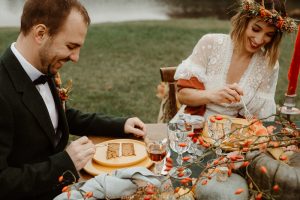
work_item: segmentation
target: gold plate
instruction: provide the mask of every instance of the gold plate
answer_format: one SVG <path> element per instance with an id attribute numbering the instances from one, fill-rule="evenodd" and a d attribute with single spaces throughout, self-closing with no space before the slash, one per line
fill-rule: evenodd
<path id="1" fill-rule="evenodd" d="M 111 140 L 100 143 L 96 145 L 97 149 L 95 154 L 92 160 L 102 166 L 111 167 L 124 167 L 131 166 L 135 164 L 139 163 L 147 158 L 147 153 L 145 145 L 143 142 L 137 140 L 127 139 L 114 139 L 116 140 Z M 107 153 L 108 143 L 120 143 L 120 149 L 122 145 L 122 143 L 131 143 L 134 145 L 134 149 L 135 155 L 129 156 L 122 156 L 114 158 L 108 159 L 106 157 Z"/>
<path id="2" fill-rule="evenodd" d="M 143 167 L 150 168 L 152 165 L 153 164 L 151 160 L 147 157 L 147 158 L 138 163 L 135 164 L 131 166 L 123 167 L 112 167 L 104 166 L 100 165 L 92 160 L 89 161 L 83 169 L 88 173 L 94 176 L 96 176 L 100 174 L 105 173 L 105 174 L 110 173 L 118 169 L 132 167 Z"/>
<path id="3" fill-rule="evenodd" d="M 232 123 L 231 126 L 231 130 L 233 131 L 240 128 L 242 128 L 241 130 L 243 132 L 237 134 L 242 134 L 247 132 L 248 131 L 248 127 L 250 123 L 245 119 L 241 118 L 237 118 L 224 115 L 217 115 L 220 116 L 223 118 L 222 120 L 219 120 L 220 123 L 223 123 L 224 119 L 230 119 Z M 211 145 L 215 143 L 215 140 L 210 137 L 208 133 L 208 124 L 206 121 L 205 123 L 202 136 L 204 140 L 205 141 Z M 221 142 L 220 147 L 225 151 L 235 151 L 239 149 L 239 148 L 234 147 L 234 144 L 229 144 L 225 142 Z M 209 120 L 211 116 L 206 119 Z M 241 127 L 246 127 L 244 128 Z"/>

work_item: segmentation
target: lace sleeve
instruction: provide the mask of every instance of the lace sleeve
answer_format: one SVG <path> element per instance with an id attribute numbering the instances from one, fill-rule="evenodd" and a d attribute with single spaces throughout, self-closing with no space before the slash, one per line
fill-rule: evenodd
<path id="1" fill-rule="evenodd" d="M 264 79 L 264 80 L 260 85 L 253 99 L 249 104 L 249 110 L 259 119 L 265 118 L 271 116 L 271 115 L 276 114 L 276 105 L 274 97 L 275 95 L 276 88 L 278 76 L 279 68 L 279 63 L 277 62 L 269 77 Z M 274 121 L 275 117 L 274 116 L 264 120 L 267 121 Z"/>
<path id="2" fill-rule="evenodd" d="M 212 49 L 213 42 L 213 38 L 214 38 L 212 34 L 207 34 L 202 37 L 195 46 L 191 55 L 179 65 L 177 69 L 174 77 L 176 80 L 181 79 L 190 79 L 191 77 L 195 77 L 200 81 L 205 83 L 206 81 L 206 68 L 208 61 L 208 56 L 210 53 Z"/>

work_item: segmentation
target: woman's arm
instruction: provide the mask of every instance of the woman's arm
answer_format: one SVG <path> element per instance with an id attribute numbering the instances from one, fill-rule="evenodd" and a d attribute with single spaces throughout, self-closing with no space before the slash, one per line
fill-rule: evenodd
<path id="1" fill-rule="evenodd" d="M 198 106 L 207 104 L 212 103 L 216 104 L 227 103 L 232 103 L 239 102 L 240 100 L 240 96 L 244 94 L 243 93 L 242 89 L 235 83 L 234 84 L 230 84 L 223 87 L 219 89 L 213 90 L 200 90 L 192 88 L 181 88 L 178 93 L 178 100 L 183 104 L 190 106 Z"/>

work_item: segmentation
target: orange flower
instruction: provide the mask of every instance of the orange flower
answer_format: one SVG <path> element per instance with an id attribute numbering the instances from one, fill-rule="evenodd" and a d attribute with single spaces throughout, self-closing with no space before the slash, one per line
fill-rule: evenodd
<path id="1" fill-rule="evenodd" d="M 271 17 L 272 15 L 271 11 L 265 9 L 265 13 L 266 17 Z"/>
<path id="2" fill-rule="evenodd" d="M 242 193 L 243 192 L 245 191 L 241 188 L 240 188 L 236 190 L 235 193 L 237 195 Z"/>
<path id="3" fill-rule="evenodd" d="M 255 200 L 261 200 L 262 198 L 262 193 L 258 193 L 255 198 Z"/>
<path id="4" fill-rule="evenodd" d="M 276 22 L 276 26 L 279 30 L 280 29 L 283 27 L 284 23 L 284 21 L 280 15 L 278 18 L 277 24 Z"/>
<path id="5" fill-rule="evenodd" d="M 144 198 L 144 200 L 151 200 L 151 196 L 150 195 L 146 195 Z"/>
<path id="6" fill-rule="evenodd" d="M 184 167 L 181 167 L 177 168 L 177 171 L 180 172 L 184 171 Z"/>
<path id="7" fill-rule="evenodd" d="M 171 167 L 167 167 L 163 170 L 167 172 L 171 170 L 173 168 Z"/>
<path id="8" fill-rule="evenodd" d="M 264 7 L 261 6 L 260 9 L 260 15 L 261 17 L 265 17 L 266 16 L 266 12 L 264 11 L 266 11 Z"/>
<path id="9" fill-rule="evenodd" d="M 202 185 L 206 185 L 208 181 L 207 179 L 203 180 L 201 183 Z"/>
<path id="10" fill-rule="evenodd" d="M 84 196 L 85 198 L 89 198 L 93 197 L 93 192 L 87 192 Z"/>
<path id="11" fill-rule="evenodd" d="M 185 173 L 181 172 L 176 175 L 179 177 L 183 177 L 185 175 L 183 174 Z"/>
<path id="12" fill-rule="evenodd" d="M 182 158 L 183 161 L 187 161 L 191 158 L 187 156 L 186 156 Z"/>
<path id="13" fill-rule="evenodd" d="M 189 181 L 185 179 L 181 179 L 183 180 L 180 180 L 180 183 L 185 185 L 188 184 Z"/>
<path id="14" fill-rule="evenodd" d="M 64 181 L 63 180 L 63 176 L 60 176 L 58 180 L 60 182 Z"/>
<path id="15" fill-rule="evenodd" d="M 228 177 L 230 177 L 232 173 L 232 169 L 230 168 L 229 167 L 227 174 L 228 172 Z"/>
<path id="16" fill-rule="evenodd" d="M 69 187 L 67 186 L 66 186 L 62 188 L 62 192 L 66 192 L 69 191 Z"/>
<path id="17" fill-rule="evenodd" d="M 267 168 L 265 166 L 261 166 L 260 169 L 260 171 L 264 174 L 268 173 L 267 172 Z"/>
<path id="18" fill-rule="evenodd" d="M 166 159 L 167 163 L 168 163 L 172 164 L 173 162 L 172 158 L 168 157 L 166 157 Z"/>
<path id="19" fill-rule="evenodd" d="M 280 189 L 278 184 L 277 184 L 273 186 L 273 190 L 276 192 L 280 191 L 278 190 Z"/>
<path id="20" fill-rule="evenodd" d="M 172 168 L 173 167 L 173 163 L 171 163 L 167 162 L 166 165 L 166 167 Z"/>
<path id="21" fill-rule="evenodd" d="M 224 118 L 222 116 L 218 115 L 214 117 L 216 118 L 214 119 L 218 120 L 222 120 Z"/>
<path id="22" fill-rule="evenodd" d="M 280 160 L 285 161 L 287 160 L 287 156 L 285 155 L 281 155 L 280 158 Z"/>
<path id="23" fill-rule="evenodd" d="M 246 167 L 251 163 L 249 161 L 245 161 L 242 166 L 242 167 Z"/>
<path id="24" fill-rule="evenodd" d="M 196 134 L 194 132 L 190 132 L 188 135 L 188 137 L 192 137 Z"/>
<path id="25" fill-rule="evenodd" d="M 195 137 L 192 139 L 193 143 L 197 143 L 198 139 L 198 138 Z"/>

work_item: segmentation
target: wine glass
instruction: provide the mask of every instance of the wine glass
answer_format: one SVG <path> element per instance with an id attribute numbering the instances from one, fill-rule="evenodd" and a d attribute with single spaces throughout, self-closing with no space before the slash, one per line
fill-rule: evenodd
<path id="1" fill-rule="evenodd" d="M 169 123 L 168 126 L 168 132 L 170 144 L 170 147 L 173 151 L 178 153 L 178 156 L 176 160 L 179 166 L 175 167 L 174 167 L 170 170 L 169 175 L 174 178 L 181 179 L 188 177 L 192 174 L 191 170 L 188 168 L 183 166 L 183 159 L 182 154 L 186 152 L 190 148 L 191 142 L 191 141 L 188 136 L 190 132 L 190 130 L 183 129 L 178 123 Z"/>
<path id="2" fill-rule="evenodd" d="M 144 138 L 144 141 L 146 145 L 146 149 L 149 157 L 154 163 L 154 174 L 156 175 L 160 175 L 162 166 L 161 167 L 161 162 L 162 162 L 166 155 L 168 150 L 169 142 L 167 134 L 154 133 L 150 134 L 147 133 Z"/>
<path id="3" fill-rule="evenodd" d="M 210 137 L 214 140 L 214 144 L 216 148 L 215 152 L 218 158 L 224 154 L 220 146 L 222 142 L 228 138 L 231 131 L 232 121 L 228 118 L 219 117 L 211 116 L 208 120 L 208 133 Z"/>
<path id="4" fill-rule="evenodd" d="M 198 156 L 200 156 L 203 154 L 203 150 L 201 150 L 198 144 L 198 139 L 199 135 L 202 131 L 204 124 L 205 119 L 201 116 L 195 115 L 186 115 L 186 119 L 187 123 L 191 125 L 190 127 L 191 129 L 191 133 L 195 134 L 190 137 L 191 141 L 191 146 L 188 151 L 189 154 L 190 152 L 190 158 L 188 161 L 188 162 L 193 163 L 198 159 Z M 187 127 L 189 127 L 188 125 Z"/>

